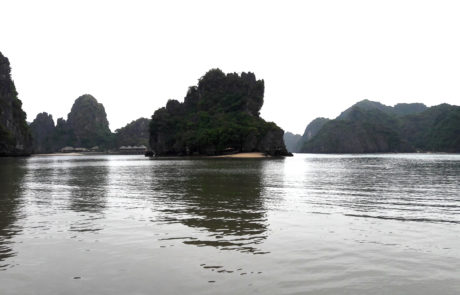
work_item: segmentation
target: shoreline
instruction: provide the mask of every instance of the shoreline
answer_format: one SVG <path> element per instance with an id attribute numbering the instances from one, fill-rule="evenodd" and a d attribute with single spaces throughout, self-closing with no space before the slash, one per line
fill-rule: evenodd
<path id="1" fill-rule="evenodd" d="M 249 152 L 247 153 L 241 153 L 222 155 L 209 156 L 205 155 L 175 156 L 166 156 L 150 157 L 146 156 L 146 158 L 155 159 L 165 159 L 169 158 L 174 159 L 184 158 L 191 159 L 195 158 L 208 159 L 252 159 L 275 158 L 279 158 L 276 156 L 272 156 L 264 153 L 258 152 Z M 431 155 L 447 155 L 451 154 L 454 155 L 458 155 L 458 153 L 434 152 L 423 152 L 401 153 L 393 153 L 387 152 L 389 153 L 295 153 L 293 154 L 316 155 L 320 155 L 324 156 L 331 155 L 339 155 L 343 156 L 348 155 L 348 156 L 357 155 L 390 155 L 394 154 Z M 60 153 L 55 153 L 32 154 L 29 156 L 76 156 L 99 155 L 142 155 L 140 154 L 129 154 L 117 153 L 95 152 L 71 153 Z M 21 157 L 20 155 L 15 157 Z"/>
<path id="2" fill-rule="evenodd" d="M 260 152 L 250 152 L 248 153 L 240 153 L 224 155 L 210 156 L 203 155 L 191 156 L 169 156 L 149 157 L 154 159 L 177 158 L 207 158 L 211 159 L 216 158 L 223 158 L 246 159 L 251 159 L 270 158 L 274 157 Z M 111 153 L 95 152 L 91 153 L 87 153 L 54 153 L 34 154 L 30 156 L 75 156 L 96 155 L 129 155 L 131 154 Z"/>
<path id="3" fill-rule="evenodd" d="M 33 154 L 30 156 L 82 156 L 85 154 L 79 153 L 47 153 L 43 154 Z"/>

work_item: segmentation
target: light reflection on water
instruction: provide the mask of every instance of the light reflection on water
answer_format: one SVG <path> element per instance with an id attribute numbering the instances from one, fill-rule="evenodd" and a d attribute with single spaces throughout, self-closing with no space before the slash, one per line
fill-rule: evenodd
<path id="1" fill-rule="evenodd" d="M 148 160 L 139 156 L 84 156 L 34 157 L 27 159 L 0 159 L 0 294 L 64 293 L 69 294 L 93 293 L 104 294 L 150 293 L 245 294 L 260 292 L 266 294 L 369 294 L 454 294 L 460 287 L 460 156 L 456 155 L 299 155 L 285 159 L 241 159 Z"/>

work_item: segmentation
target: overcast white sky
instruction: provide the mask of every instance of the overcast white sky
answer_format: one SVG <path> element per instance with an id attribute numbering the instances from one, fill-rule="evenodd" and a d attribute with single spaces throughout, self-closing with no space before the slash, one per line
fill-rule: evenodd
<path id="1" fill-rule="evenodd" d="M 234 1 L 81 1 L 25 1 L 16 0 L 0 2 L 0 51 L 10 59 L 13 77 L 29 121 L 34 119 L 37 113 L 45 111 L 52 114 L 54 118 L 66 117 L 75 99 L 86 92 L 104 104 L 112 131 L 140 117 L 150 117 L 157 108 L 164 106 L 167 100 L 172 98 L 182 101 L 189 86 L 196 84 L 198 79 L 210 68 L 220 67 L 224 72 L 253 71 L 259 79 L 265 79 L 265 101 L 262 111 L 262 118 L 276 123 L 285 130 L 302 134 L 307 123 L 319 116 L 333 118 L 350 105 L 365 98 L 391 105 L 400 102 L 422 102 L 430 106 L 444 102 L 460 104 L 460 1 Z"/>

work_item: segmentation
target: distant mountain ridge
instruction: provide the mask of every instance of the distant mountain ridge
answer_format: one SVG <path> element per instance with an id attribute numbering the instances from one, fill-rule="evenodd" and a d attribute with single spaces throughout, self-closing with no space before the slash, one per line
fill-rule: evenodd
<path id="1" fill-rule="evenodd" d="M 371 153 L 427 151 L 436 152 L 460 152 L 460 107 L 444 104 L 428 108 L 423 104 L 419 103 L 407 104 L 398 104 L 393 107 L 384 105 L 378 102 L 364 100 L 355 104 L 340 114 L 336 119 L 323 122 L 316 135 L 305 137 L 301 143 L 300 152 L 317 153 Z"/>
<path id="2" fill-rule="evenodd" d="M 336 119 L 347 119 L 350 113 L 357 108 L 364 110 L 379 110 L 387 114 L 392 115 L 401 116 L 423 112 L 427 109 L 427 106 L 421 103 L 401 103 L 397 104 L 393 107 L 382 104 L 382 103 L 365 99 L 365 100 L 360 101 L 341 113 Z"/>

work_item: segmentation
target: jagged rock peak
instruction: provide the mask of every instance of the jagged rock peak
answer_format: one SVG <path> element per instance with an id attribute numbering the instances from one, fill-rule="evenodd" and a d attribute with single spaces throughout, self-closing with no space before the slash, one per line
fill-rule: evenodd
<path id="1" fill-rule="evenodd" d="M 22 108 L 22 102 L 17 98 L 18 94 L 11 76 L 11 67 L 8 59 L 0 51 L 0 155 L 7 156 L 14 156 L 29 155 L 32 151 L 32 140 L 29 128 L 26 121 L 26 115 Z"/>
<path id="2" fill-rule="evenodd" d="M 74 137 L 75 145 L 89 148 L 93 146 L 107 144 L 110 140 L 111 133 L 104 106 L 100 103 L 91 95 L 86 94 L 77 98 L 74 103 L 68 116 L 67 123 L 68 127 L 72 132 Z"/>
<path id="3" fill-rule="evenodd" d="M 265 121 L 258 115 L 263 104 L 264 86 L 264 80 L 257 80 L 253 73 L 246 73 L 238 74 L 234 73 L 226 74 L 218 69 L 212 69 L 199 79 L 198 85 L 189 88 L 183 103 L 173 100 L 169 100 L 166 106 L 155 111 L 150 124 L 150 146 L 157 155 L 213 155 L 231 152 L 262 152 L 272 155 L 288 155 L 283 139 L 283 130 L 273 123 Z"/>
<path id="4" fill-rule="evenodd" d="M 55 132 L 55 126 L 54 121 L 52 115 L 44 112 L 38 114 L 34 120 L 30 125 L 30 127 L 33 139 L 33 147 L 34 153 L 43 153 L 54 152 L 53 139 Z"/>

